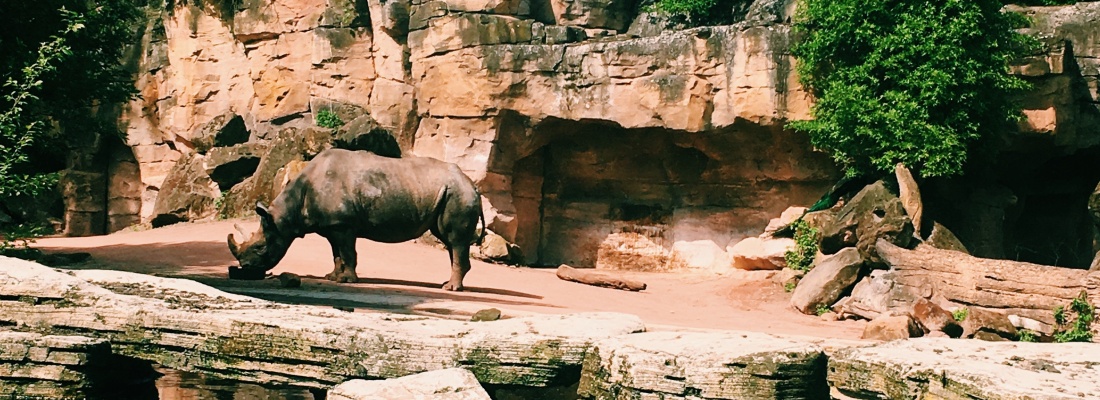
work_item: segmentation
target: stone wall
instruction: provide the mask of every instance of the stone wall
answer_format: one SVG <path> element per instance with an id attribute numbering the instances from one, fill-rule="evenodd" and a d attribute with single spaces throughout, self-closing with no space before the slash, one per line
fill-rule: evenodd
<path id="1" fill-rule="evenodd" d="M 629 1 L 491 0 L 245 0 L 228 9 L 192 2 L 152 11 L 133 63 L 142 97 L 125 106 L 121 118 L 134 157 L 103 177 L 76 177 L 112 180 L 108 206 L 82 206 L 75 195 L 68 197 L 73 216 L 111 215 L 109 227 L 79 226 L 70 220 L 71 235 L 120 229 L 127 222 L 156 220 L 158 210 L 176 210 L 170 221 L 239 214 L 278 191 L 271 182 L 286 180 L 286 162 L 308 159 L 326 144 L 311 127 L 314 114 L 323 109 L 334 110 L 346 122 L 365 113 L 392 132 L 407 153 L 455 162 L 475 180 L 484 195 L 488 227 L 517 245 L 523 263 L 654 269 L 689 267 L 727 269 L 728 246 L 759 231 L 787 205 L 809 205 L 838 177 L 828 158 L 811 150 L 805 137 L 783 129 L 786 121 L 808 117 L 812 99 L 797 80 L 789 53 L 791 0 L 757 0 L 737 25 L 663 31 Z M 1094 125 L 1096 82 L 1090 19 L 1100 7 L 1084 3 L 1066 8 L 1033 8 L 1037 32 L 1046 32 L 1048 51 L 1027 60 L 1016 72 L 1038 82 L 1035 94 L 1027 99 L 1022 130 L 1009 136 L 1010 148 L 1033 149 L 1032 142 L 1044 143 L 1043 161 L 1070 156 L 1100 143 Z M 258 166 L 215 181 L 203 176 L 220 167 L 213 153 L 237 152 L 233 146 L 250 146 L 261 160 L 235 164 Z M 991 220 L 1006 207 L 977 212 L 981 200 L 940 206 L 963 224 Z M 228 130 L 226 120 L 242 120 L 248 139 L 219 144 L 214 138 Z M 165 190 L 165 178 L 188 167 L 192 174 L 181 177 L 187 190 Z M 974 235 L 952 226 L 968 242 L 990 240 L 986 223 Z M 202 204 L 184 213 L 175 204 Z"/>

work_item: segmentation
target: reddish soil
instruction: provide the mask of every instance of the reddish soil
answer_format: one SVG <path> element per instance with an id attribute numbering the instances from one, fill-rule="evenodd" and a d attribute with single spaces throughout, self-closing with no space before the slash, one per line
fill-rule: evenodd
<path id="1" fill-rule="evenodd" d="M 224 240 L 236 221 L 247 230 L 258 229 L 258 222 L 246 220 L 180 224 L 157 229 L 129 231 L 98 237 L 40 239 L 34 246 L 48 252 L 91 252 L 93 260 L 67 268 L 110 269 L 193 279 L 227 291 L 278 301 L 355 308 L 359 311 L 374 310 L 442 315 L 456 318 L 490 306 L 503 310 L 504 317 L 538 313 L 562 313 L 588 311 L 612 311 L 639 315 L 651 330 L 678 328 L 725 329 L 849 339 L 858 339 L 864 326 L 863 322 L 843 321 L 832 322 L 801 314 L 788 305 L 789 295 L 764 272 L 736 272 L 722 275 L 699 272 L 677 272 L 673 273 L 615 272 L 649 284 L 644 292 L 627 292 L 558 280 L 554 270 L 506 266 L 472 260 L 473 268 L 465 280 L 466 291 L 454 293 L 439 289 L 449 275 L 449 263 L 446 251 L 420 243 L 383 244 L 360 239 L 358 243 L 360 284 L 336 284 L 320 279 L 304 279 L 301 289 L 280 289 L 278 280 L 244 281 L 227 279 L 227 267 L 235 263 Z M 286 257 L 271 273 L 290 272 L 305 276 L 320 277 L 332 270 L 331 250 L 326 240 L 313 234 L 294 242 Z"/>

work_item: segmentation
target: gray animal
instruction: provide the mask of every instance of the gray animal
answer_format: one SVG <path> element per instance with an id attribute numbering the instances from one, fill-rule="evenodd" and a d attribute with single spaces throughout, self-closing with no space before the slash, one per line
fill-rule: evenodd
<path id="1" fill-rule="evenodd" d="M 293 240 L 309 233 L 317 233 L 327 239 L 332 247 L 335 269 L 325 278 L 339 282 L 357 282 L 355 242 L 358 237 L 380 242 L 395 243 L 416 239 L 429 229 L 449 250 L 452 268 L 450 279 L 442 285 L 445 290 L 457 291 L 462 289 L 464 276 L 470 270 L 469 247 L 483 239 L 484 231 L 479 236 L 477 225 L 484 222 L 480 195 L 473 183 L 456 165 L 429 158 L 387 158 L 363 151 L 329 149 L 316 156 L 273 202 L 270 209 L 258 202 L 256 211 L 261 221 L 261 229 L 240 246 L 232 233 L 228 237 L 229 248 L 243 271 L 264 271 L 272 269 L 285 255 Z"/>

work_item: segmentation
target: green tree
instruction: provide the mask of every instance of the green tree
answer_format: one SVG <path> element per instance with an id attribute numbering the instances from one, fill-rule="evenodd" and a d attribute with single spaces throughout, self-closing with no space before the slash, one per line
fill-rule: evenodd
<path id="1" fill-rule="evenodd" d="M 7 211 L 13 201 L 24 201 L 55 188 L 56 172 L 64 167 L 69 143 L 90 134 L 119 133 L 112 120 L 95 118 L 95 110 L 127 100 L 135 94 L 132 76 L 122 62 L 123 46 L 133 38 L 134 22 L 141 13 L 136 0 L 38 0 L 0 2 L 0 67 L 0 201 L 0 210 Z M 16 219 L 3 226 L 3 248 L 21 236 L 37 232 L 16 215 Z"/>
<path id="2" fill-rule="evenodd" d="M 805 0 L 798 11 L 794 29 L 804 37 L 793 47 L 801 80 L 816 94 L 812 120 L 791 122 L 790 127 L 809 134 L 814 146 L 829 152 L 850 176 L 890 172 L 897 162 L 903 162 L 922 177 L 947 176 L 961 173 L 971 147 L 1019 118 L 1019 108 L 1013 99 L 1029 86 L 1022 79 L 1008 74 L 1008 62 L 1025 52 L 1033 51 L 1038 42 L 1013 30 L 1021 25 L 1022 16 L 1001 12 L 1001 0 Z"/>

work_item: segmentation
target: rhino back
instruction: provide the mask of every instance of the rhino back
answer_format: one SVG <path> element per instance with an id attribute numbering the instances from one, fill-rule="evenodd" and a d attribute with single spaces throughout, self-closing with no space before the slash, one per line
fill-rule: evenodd
<path id="1" fill-rule="evenodd" d="M 322 153 L 307 165 L 297 180 L 293 192 L 288 191 L 288 197 L 299 196 L 300 201 L 287 201 L 288 213 L 300 208 L 300 220 L 306 232 L 319 232 L 328 229 L 354 229 L 359 237 L 386 242 L 398 242 L 412 239 L 424 233 L 435 220 L 440 193 L 445 190 L 450 194 L 461 195 L 472 191 L 476 195 L 471 181 L 455 165 L 433 159 L 416 157 L 400 158 L 386 158 L 367 152 L 332 149 Z M 292 203 L 301 203 L 296 208 Z"/>

